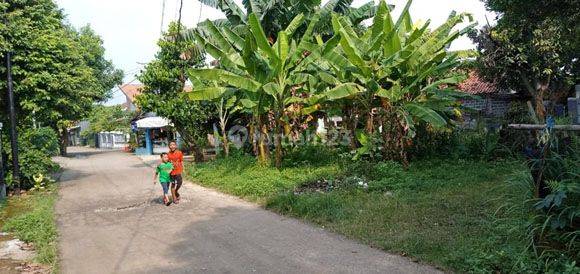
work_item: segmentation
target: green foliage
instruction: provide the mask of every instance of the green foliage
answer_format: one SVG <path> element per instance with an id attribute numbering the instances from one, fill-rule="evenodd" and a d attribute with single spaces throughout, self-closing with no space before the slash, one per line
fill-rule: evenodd
<path id="1" fill-rule="evenodd" d="M 395 22 L 385 1 L 381 1 L 371 27 L 362 34 L 358 34 L 344 17 L 334 16 L 332 20 L 335 36 L 332 40 L 340 44 L 339 51 L 327 51 L 324 56 L 331 65 L 328 73 L 335 75 L 339 82 L 338 88 L 347 85 L 358 88 L 342 92 L 331 89 L 326 95 L 330 100 L 348 99 L 358 108 L 358 112 L 364 115 L 367 135 L 366 139 L 371 140 L 376 127 L 382 126 L 383 153 L 386 158 L 399 160 L 406 165 L 407 160 L 406 151 L 407 141 L 415 137 L 415 125 L 420 122 L 426 123 L 439 128 L 446 126 L 451 117 L 450 108 L 456 105 L 456 99 L 459 95 L 453 86 L 465 79 L 465 75 L 453 70 L 461 63 L 459 54 L 448 50 L 449 45 L 457 38 L 471 29 L 472 25 L 455 31 L 456 26 L 464 21 L 472 21 L 470 14 L 451 14 L 448 20 L 438 28 L 431 30 L 428 22 L 421 25 L 413 25 L 409 12 L 411 1 L 407 3 L 400 17 Z"/>
<path id="2" fill-rule="evenodd" d="M 195 43 L 181 39 L 178 34 L 183 27 L 171 22 L 169 29 L 158 42 L 159 49 L 154 60 L 148 64 L 138 77 L 139 81 L 145 85 L 143 93 L 136 98 L 136 103 L 143 112 L 154 112 L 158 115 L 170 119 L 186 142 L 190 145 L 202 142 L 206 136 L 208 125 L 213 118 L 214 111 L 211 104 L 183 100 L 179 95 L 184 91 L 187 79 L 186 70 L 203 65 L 203 55 L 198 48 Z"/>
<path id="3" fill-rule="evenodd" d="M 46 126 L 58 131 L 62 138 L 61 153 L 66 153 L 66 128 L 89 114 L 95 102 L 103 101 L 110 96 L 110 90 L 122 80 L 122 71 L 115 70 L 111 62 L 105 59 L 102 39 L 87 26 L 78 31 L 66 23 L 62 12 L 52 0 L 19 0 L 3 3 L 0 7 L 0 13 L 5 14 L 7 25 L 3 19 L 0 23 L 0 51 L 4 60 L 4 53 L 10 51 L 12 55 L 12 73 L 14 81 L 14 90 L 17 101 L 18 124 L 23 127 Z M 4 61 L 0 66 L 0 73 L 6 76 L 6 65 Z M 7 125 L 7 115 L 0 115 L 0 120 Z M 0 86 L 4 88 L 7 84 L 3 76 L 0 80 Z M 3 109 L 6 109 L 6 100 L 2 100 Z"/>
<path id="4" fill-rule="evenodd" d="M 268 208 L 286 215 L 297 217 L 323 226 L 328 229 L 391 252 L 401 253 L 452 271 L 486 273 L 495 271 L 506 272 L 536 272 L 544 269 L 533 253 L 527 251 L 525 241 L 521 240 L 525 233 L 525 226 L 521 229 L 528 216 L 526 212 L 497 210 L 507 201 L 505 197 L 495 198 L 496 192 L 521 194 L 520 188 L 503 181 L 525 169 L 521 163 L 510 161 L 485 162 L 480 161 L 419 160 L 410 164 L 407 171 L 397 162 L 384 162 L 352 161 L 350 157 L 339 157 L 331 152 L 320 151 L 321 155 L 328 155 L 332 160 L 320 165 L 312 164 L 317 159 L 319 151 L 313 146 L 300 153 L 297 147 L 285 158 L 285 163 L 295 163 L 281 170 L 256 165 L 256 160 L 248 156 L 223 159 L 187 167 L 187 173 L 195 182 L 263 204 Z M 523 203 L 526 198 L 520 195 L 519 202 Z M 299 162 L 303 158 L 312 160 Z"/>
<path id="5" fill-rule="evenodd" d="M 497 25 L 486 27 L 479 32 L 471 35 L 481 53 L 478 59 L 478 63 L 482 73 L 486 78 L 499 84 L 504 87 L 528 94 L 535 98 L 536 110 L 541 118 L 545 117 L 542 104 L 544 99 L 557 100 L 565 98 L 573 85 L 578 82 L 580 73 L 578 48 L 580 48 L 578 21 L 580 17 L 580 2 L 572 0 L 539 0 L 535 1 L 515 0 L 483 0 L 487 7 L 498 15 Z"/>
<path id="6" fill-rule="evenodd" d="M 197 80 L 193 90 L 191 96 L 201 93 L 206 94 L 208 90 L 224 93 L 231 89 L 239 91 L 239 97 L 245 100 L 246 104 L 241 103 L 253 116 L 258 123 L 258 128 L 262 128 L 265 119 L 261 116 L 272 111 L 275 134 L 281 135 L 283 126 L 289 119 L 286 109 L 292 104 L 299 102 L 314 104 L 313 100 L 296 96 L 298 92 L 314 92 L 308 89 L 310 81 L 317 81 L 308 71 L 328 44 L 314 44 L 312 35 L 317 19 L 312 19 L 301 39 L 291 39 L 298 26 L 302 25 L 304 21 L 304 16 L 300 15 L 294 18 L 291 24 L 284 30 L 279 32 L 277 41 L 271 44 L 268 40 L 256 14 L 249 14 L 248 19 L 248 31 L 247 36 L 243 38 L 231 32 L 225 27 L 220 28 L 210 21 L 205 22 L 195 33 L 196 40 L 211 55 L 220 62 L 220 68 L 194 69 L 188 71 L 190 78 Z M 280 168 L 282 160 L 282 149 L 281 138 L 275 138 L 276 156 L 276 165 Z M 309 51 L 309 55 L 304 55 L 305 51 Z"/>
<path id="7" fill-rule="evenodd" d="M 57 264 L 57 232 L 54 214 L 54 206 L 57 196 L 56 190 L 54 186 L 50 186 L 48 191 L 44 192 L 35 192 L 33 195 L 29 195 L 11 200 L 5 210 L 10 210 L 13 204 L 17 204 L 21 209 L 15 214 L 7 217 L 6 221 L 1 229 L 14 233 L 14 235 L 23 241 L 33 243 L 37 253 L 35 260 L 40 263 L 47 264 L 55 268 Z"/>
<path id="8" fill-rule="evenodd" d="M 41 128 L 28 128 L 20 130 L 19 141 L 19 159 L 22 187 L 26 189 L 34 186 L 34 177 L 40 175 L 47 177 L 51 172 L 55 171 L 58 167 L 50 158 L 57 154 L 59 150 L 58 138 L 56 133 L 53 129 L 46 127 Z M 9 186 L 13 184 L 12 173 L 12 155 L 7 153 L 8 155 L 6 164 L 8 168 L 6 181 Z M 3 135 L 3 148 L 5 153 L 11 150 L 9 139 Z"/>
<path id="9" fill-rule="evenodd" d="M 506 150 L 504 145 L 500 141 L 500 132 L 496 130 L 484 128 L 470 129 L 438 130 L 423 125 L 418 128 L 416 137 L 410 153 L 413 158 L 420 159 L 430 158 L 439 159 L 447 158 L 460 159 L 493 160 L 499 158 L 509 158 L 521 154 L 521 150 Z"/>
<path id="10" fill-rule="evenodd" d="M 291 190 L 296 186 L 297 182 L 305 182 L 337 173 L 337 165 L 332 165 L 320 167 L 308 166 L 288 167 L 282 170 L 273 169 L 265 166 L 256 164 L 256 158 L 245 155 L 243 156 L 232 156 L 228 158 L 218 159 L 212 162 L 193 165 L 186 167 L 186 173 L 193 179 L 200 182 L 204 185 L 214 187 L 224 192 L 243 197 L 253 201 L 259 201 L 283 191 Z"/>
<path id="11" fill-rule="evenodd" d="M 560 140 L 556 135 L 550 135 L 544 144 L 541 152 L 543 156 L 533 158 L 530 164 L 532 177 L 528 176 L 524 180 L 528 188 L 529 207 L 532 208 L 532 214 L 529 237 L 533 250 L 540 254 L 547 264 L 557 264 L 567 257 L 571 261 L 580 261 L 580 244 L 578 240 L 580 236 L 580 172 L 580 152 L 580 142 L 577 137 L 566 140 Z M 547 184 L 548 192 L 538 197 L 538 185 L 537 180 L 541 180 Z"/>
<path id="12" fill-rule="evenodd" d="M 99 105 L 94 107 L 91 113 L 88 118 L 89 125 L 90 123 L 89 129 L 83 132 L 86 136 L 100 132 L 115 131 L 130 132 L 130 122 L 134 114 L 123 109 L 123 106 L 109 106 Z"/>
<path id="13" fill-rule="evenodd" d="M 51 128 L 47 127 L 40 127 L 42 128 L 27 129 L 20 132 L 20 138 L 19 143 L 20 147 L 26 150 L 34 150 L 39 152 L 48 156 L 53 156 L 57 155 L 59 150 L 58 137 L 57 133 Z"/>
<path id="14" fill-rule="evenodd" d="M 276 40 L 279 32 L 285 30 L 298 15 L 303 14 L 307 20 L 311 20 L 316 13 L 321 16 L 315 27 L 315 34 L 320 34 L 324 36 L 328 36 L 332 34 L 331 17 L 332 13 L 337 13 L 346 16 L 353 24 L 358 26 L 363 21 L 373 17 L 376 12 L 376 7 L 372 0 L 357 8 L 351 7 L 353 0 L 331 0 L 322 5 L 320 0 L 284 1 L 254 0 L 242 0 L 243 8 L 238 6 L 233 0 L 201 0 L 202 3 L 222 11 L 227 16 L 227 21 L 219 20 L 213 22 L 219 25 L 230 28 L 239 33 L 249 21 L 248 17 L 252 12 L 256 15 L 264 29 L 266 37 Z M 299 30 L 296 37 L 300 37 L 306 29 L 302 27 Z"/>
<path id="15" fill-rule="evenodd" d="M 24 183 L 22 186 L 24 188 L 29 188 L 34 186 L 34 177 L 41 175 L 45 176 L 50 175 L 49 173 L 53 172 L 59 166 L 53 162 L 49 156 L 39 151 L 35 150 L 22 150 L 19 156 L 19 160 L 22 178 Z"/>

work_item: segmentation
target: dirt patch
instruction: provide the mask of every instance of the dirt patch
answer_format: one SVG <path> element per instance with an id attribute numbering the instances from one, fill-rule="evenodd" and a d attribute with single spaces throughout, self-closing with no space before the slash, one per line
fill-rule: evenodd
<path id="1" fill-rule="evenodd" d="M 49 267 L 42 265 L 29 262 L 35 257 L 34 247 L 32 245 L 13 238 L 8 233 L 0 232 L 0 273 L 13 274 L 19 273 L 36 274 L 42 274 L 51 272 Z"/>
<path id="2" fill-rule="evenodd" d="M 315 181 L 307 182 L 301 185 L 294 190 L 294 194 L 298 195 L 301 194 L 318 192 L 319 193 L 325 193 L 339 188 L 342 182 L 339 180 L 320 179 Z"/>

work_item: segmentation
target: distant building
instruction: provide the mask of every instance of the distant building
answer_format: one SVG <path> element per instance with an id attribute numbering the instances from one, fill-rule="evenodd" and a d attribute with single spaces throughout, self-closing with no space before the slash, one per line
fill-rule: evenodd
<path id="1" fill-rule="evenodd" d="M 515 93 L 505 90 L 500 89 L 495 83 L 487 82 L 481 78 L 476 71 L 471 71 L 467 80 L 459 84 L 460 91 L 480 97 L 476 99 L 466 99 L 462 100 L 463 106 L 473 109 L 479 112 L 479 114 L 485 117 L 500 117 L 506 114 L 510 108 L 512 103 L 516 97 Z"/>
<path id="2" fill-rule="evenodd" d="M 165 118 L 157 116 L 156 113 L 140 113 L 131 123 L 131 127 L 135 135 L 135 141 L 136 145 L 135 152 L 136 154 L 145 155 L 157 154 L 168 151 L 169 149 L 168 145 L 171 140 L 179 140 L 180 139 L 178 135 L 173 129 L 171 122 Z M 119 87 L 126 97 L 126 101 L 123 105 L 127 111 L 139 111 L 138 107 L 135 104 L 135 98 L 144 90 L 144 85 L 140 84 L 125 84 Z M 191 91 L 191 86 L 187 86 L 183 89 L 186 91 Z"/>
<path id="3" fill-rule="evenodd" d="M 124 94 L 126 99 L 125 103 L 123 103 L 123 105 L 127 111 L 134 111 L 138 110 L 134 103 L 135 97 L 141 93 L 144 87 L 144 85 L 140 84 L 125 84 L 119 87 L 119 88 L 123 93 Z"/>

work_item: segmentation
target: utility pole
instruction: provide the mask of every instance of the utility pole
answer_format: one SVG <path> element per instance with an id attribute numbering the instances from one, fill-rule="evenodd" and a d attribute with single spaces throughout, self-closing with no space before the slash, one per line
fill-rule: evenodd
<path id="1" fill-rule="evenodd" d="M 1 131 L 3 127 L 3 125 L 0 121 L 0 201 L 6 197 L 6 187 L 4 169 L 3 155 L 2 148 L 2 141 L 1 139 L 2 135 Z"/>
<path id="2" fill-rule="evenodd" d="M 12 77 L 11 58 L 11 54 L 9 49 L 6 53 L 7 86 L 8 90 L 9 115 L 10 123 L 11 148 L 12 152 L 12 161 L 13 171 L 12 178 L 14 187 L 14 191 L 15 195 L 20 195 L 20 176 L 18 154 L 18 142 L 17 140 L 18 136 L 16 128 L 16 116 L 14 102 L 13 81 Z M 8 21 L 5 15 L 4 21 L 6 26 L 8 26 Z"/>

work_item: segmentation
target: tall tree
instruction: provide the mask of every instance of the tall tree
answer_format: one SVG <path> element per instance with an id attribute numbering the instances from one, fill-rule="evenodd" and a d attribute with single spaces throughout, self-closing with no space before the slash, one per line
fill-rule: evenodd
<path id="1" fill-rule="evenodd" d="M 99 97 L 109 98 L 113 88 L 121 83 L 124 75 L 123 71 L 115 68 L 111 60 L 105 59 L 105 50 L 102 38 L 94 32 L 90 25 L 86 25 L 78 30 L 78 38 L 76 39 L 83 49 L 81 53 L 86 63 L 92 71 L 93 77 L 96 77 L 99 90 L 97 91 L 101 96 Z"/>
<path id="2" fill-rule="evenodd" d="M 183 27 L 176 23 L 171 23 L 168 30 L 158 42 L 159 49 L 154 60 L 149 63 L 137 78 L 145 85 L 143 92 L 137 99 L 137 104 L 142 111 L 155 113 L 171 120 L 187 145 L 191 147 L 195 152 L 196 161 L 202 161 L 201 144 L 205 136 L 207 125 L 213 117 L 212 105 L 199 102 L 191 102 L 184 100 L 179 95 L 184 91 L 187 80 L 186 69 L 203 66 L 203 56 L 195 43 L 181 39 L 178 34 Z"/>
<path id="3" fill-rule="evenodd" d="M 580 39 L 580 1 L 574 0 L 483 0 L 487 8 L 497 14 L 497 25 L 484 27 L 480 32 L 471 34 L 481 53 L 478 59 L 481 73 L 489 80 L 494 81 L 506 88 L 524 92 L 533 97 L 537 116 L 542 121 L 545 116 L 544 99 L 555 101 L 565 96 L 573 85 L 579 81 Z"/>
<path id="4" fill-rule="evenodd" d="M 104 50 L 100 38 L 86 28 L 81 34 L 64 23 L 62 12 L 52 0 L 20 0 L 6 3 L 1 7 L 6 15 L 7 23 L 0 28 L 4 39 L 2 52 L 13 51 L 13 65 L 14 89 L 18 106 L 18 118 L 21 126 L 31 125 L 33 122 L 54 128 L 61 136 L 61 153 L 66 155 L 67 129 L 72 123 L 85 117 L 89 114 L 94 103 L 106 99 L 111 87 L 122 78 L 122 73 L 113 69 L 111 64 L 104 61 Z M 6 69 L 2 64 L 0 71 L 4 74 Z M 4 88 L 5 83 L 1 83 Z"/>

